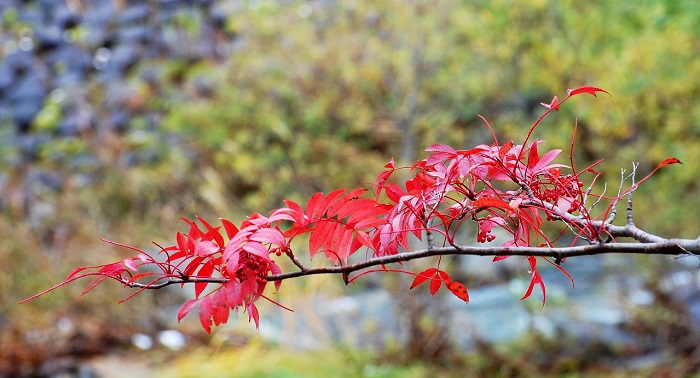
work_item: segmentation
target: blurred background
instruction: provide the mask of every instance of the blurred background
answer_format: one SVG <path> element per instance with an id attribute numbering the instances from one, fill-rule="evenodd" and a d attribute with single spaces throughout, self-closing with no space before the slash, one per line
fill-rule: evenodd
<path id="1" fill-rule="evenodd" d="M 60 282 L 75 266 L 100 264 L 125 258 L 130 252 L 99 241 L 100 237 L 156 251 L 150 242 L 172 245 L 175 233 L 185 229 L 179 217 L 227 218 L 238 222 L 252 211 L 265 213 L 289 198 L 303 203 L 312 193 L 368 183 L 391 157 L 406 165 L 424 156 L 424 147 L 439 142 L 463 149 L 493 140 L 477 113 L 488 119 L 501 140 L 519 141 L 553 96 L 564 97 L 568 88 L 594 84 L 612 95 L 579 96 L 549 117 L 535 133 L 550 148 L 569 148 L 575 120 L 579 120 L 575 159 L 581 168 L 601 158 L 609 191 L 619 187 L 620 169 L 639 161 L 642 176 L 667 157 L 677 157 L 686 164 L 666 168 L 635 192 L 636 221 L 639 227 L 666 237 L 698 238 L 700 134 L 700 3 L 690 0 L 618 2 L 558 0 L 515 1 L 399 0 L 382 1 L 158 0 L 0 0 L 0 268 L 0 377 L 237 376 L 447 376 L 689 376 L 700 369 L 700 261 L 696 258 L 614 256 L 572 259 L 564 264 L 576 281 L 576 288 L 556 269 L 542 271 L 549 291 L 545 308 L 538 297 L 519 301 L 528 284 L 527 264 L 517 258 L 494 264 L 487 258 L 451 258 L 448 271 L 468 286 L 473 300 L 467 306 L 450 296 L 431 297 L 423 287 L 409 292 L 410 277 L 371 275 L 346 288 L 339 277 L 311 277 L 285 282 L 274 299 L 295 310 L 293 314 L 263 303 L 261 330 L 246 322 L 246 314 L 206 336 L 194 315 L 176 324 L 177 307 L 192 294 L 175 289 L 144 293 L 124 304 L 116 304 L 130 292 L 110 282 L 75 302 L 87 282 L 73 284 L 21 306 L 16 302 Z"/>

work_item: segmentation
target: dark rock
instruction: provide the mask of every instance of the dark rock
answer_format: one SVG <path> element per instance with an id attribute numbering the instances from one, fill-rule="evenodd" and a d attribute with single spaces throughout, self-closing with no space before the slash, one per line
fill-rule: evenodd
<path id="1" fill-rule="evenodd" d="M 53 24 L 58 27 L 67 30 L 71 29 L 79 25 L 82 19 L 80 15 L 72 11 L 67 5 L 63 5 L 56 8 L 53 15 Z"/>
<path id="2" fill-rule="evenodd" d="M 14 120 L 16 127 L 17 133 L 26 133 L 30 131 L 33 120 L 42 108 L 42 102 L 21 102 L 10 105 L 11 118 Z"/>
<path id="3" fill-rule="evenodd" d="M 39 55 L 53 50 L 64 43 L 62 36 L 62 32 L 56 25 L 51 25 L 36 32 L 35 35 L 36 45 L 37 43 L 36 50 Z"/>
<path id="4" fill-rule="evenodd" d="M 19 50 L 15 52 L 6 56 L 4 63 L 11 69 L 15 76 L 23 76 L 31 67 L 36 58 L 35 54 L 30 51 L 25 51 Z"/>
<path id="5" fill-rule="evenodd" d="M 23 133 L 28 131 L 35 116 L 43 107 L 44 98 L 48 95 L 48 88 L 36 74 L 28 73 L 14 83 L 13 88 L 9 89 L 7 97 L 10 108 L 18 131 Z"/>

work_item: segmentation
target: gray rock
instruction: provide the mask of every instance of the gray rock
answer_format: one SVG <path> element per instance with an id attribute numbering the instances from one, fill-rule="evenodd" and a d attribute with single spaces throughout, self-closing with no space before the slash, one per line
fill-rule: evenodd
<path id="1" fill-rule="evenodd" d="M 150 9 L 146 3 L 138 3 L 128 7 L 120 14 L 119 19 L 119 23 L 123 25 L 126 24 L 137 24 L 144 23 L 150 15 Z"/>
<path id="2" fill-rule="evenodd" d="M 152 32 L 148 25 L 131 25 L 129 26 L 120 28 L 117 34 L 117 38 L 120 42 L 125 43 L 147 43 Z"/>

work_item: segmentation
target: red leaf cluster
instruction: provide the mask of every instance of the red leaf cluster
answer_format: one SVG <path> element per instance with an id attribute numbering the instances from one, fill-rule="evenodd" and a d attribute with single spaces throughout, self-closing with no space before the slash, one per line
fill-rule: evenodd
<path id="1" fill-rule="evenodd" d="M 558 237 L 548 236 L 543 230 L 544 221 L 560 222 L 564 231 L 572 230 L 575 238 L 597 243 L 607 236 L 602 229 L 593 226 L 595 219 L 607 217 L 612 205 L 594 217 L 586 206 L 586 195 L 598 176 L 592 166 L 578 172 L 574 167 L 572 157 L 569 165 L 554 162 L 562 151 L 556 148 L 540 154 L 541 140 L 529 141 L 533 131 L 544 117 L 575 95 L 586 93 L 593 95 L 604 90 L 589 85 L 572 90 L 561 102 L 556 96 L 546 107 L 547 111 L 536 121 L 520 145 L 511 141 L 501 144 L 494 135 L 494 142 L 463 150 L 436 143 L 427 148 L 428 156 L 410 166 L 397 167 L 392 158 L 377 176 L 370 197 L 365 195 L 366 189 L 339 189 L 327 194 L 315 193 L 304 206 L 289 199 L 285 207 L 273 210 L 268 217 L 254 212 L 238 226 L 225 219 L 216 228 L 197 216 L 198 223 L 185 219 L 190 228 L 186 234 L 177 233 L 174 246 L 160 247 L 158 259 L 140 249 L 116 243 L 110 243 L 136 251 L 138 255 L 111 264 L 76 269 L 60 284 L 27 300 L 83 277 L 95 276 L 83 293 L 87 293 L 108 277 L 138 290 L 132 296 L 143 290 L 157 288 L 173 283 L 194 283 L 196 297 L 184 303 L 178 312 L 178 321 L 198 306 L 199 320 L 206 331 L 228 321 L 230 312 L 242 309 L 258 327 L 260 317 L 255 302 L 262 298 L 281 306 L 264 295 L 268 282 L 274 282 L 275 290 L 279 290 L 283 274 L 275 258 L 289 258 L 299 269 L 300 276 L 308 270 L 291 248 L 295 239 L 308 238 L 308 259 L 321 253 L 336 266 L 346 267 L 356 252 L 364 249 L 368 267 L 382 265 L 371 261 L 410 251 L 409 239 L 427 240 L 429 250 L 437 242 L 459 248 L 456 239 L 457 232 L 470 220 L 475 224 L 478 243 L 499 242 L 504 248 L 533 247 L 551 247 Z M 465 302 L 470 301 L 466 286 L 453 280 L 440 266 L 440 258 L 436 265 L 417 274 L 404 270 L 397 271 L 416 275 L 410 289 L 429 281 L 430 295 L 435 295 L 443 285 L 453 294 Z M 537 258 L 527 255 L 530 283 L 523 299 L 528 298 L 538 286 L 546 302 L 545 284 L 537 270 Z M 637 183 L 643 182 L 660 167 L 681 162 L 673 158 L 661 162 L 654 171 Z M 399 170 L 408 171 L 409 178 L 400 185 L 394 173 Z M 572 279 L 558 263 L 542 258 Z M 138 272 L 145 265 L 156 267 L 159 271 Z M 614 198 L 607 198 L 612 204 L 631 189 Z M 508 254 L 496 257 L 494 262 L 507 258 Z M 383 266 L 376 271 L 394 271 Z M 348 283 L 347 271 L 340 270 Z M 494 233 L 499 228 L 505 237 Z"/>

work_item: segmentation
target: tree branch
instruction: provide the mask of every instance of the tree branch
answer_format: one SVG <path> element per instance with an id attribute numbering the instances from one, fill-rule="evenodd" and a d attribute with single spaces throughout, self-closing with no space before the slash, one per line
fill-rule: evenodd
<path id="1" fill-rule="evenodd" d="M 571 257 L 610 254 L 671 255 L 675 256 L 700 254 L 700 239 L 665 239 L 648 233 L 632 225 L 620 226 L 609 225 L 605 228 L 610 234 L 619 237 L 630 237 L 643 242 L 637 243 L 601 243 L 583 246 L 551 248 L 529 247 L 494 247 L 454 246 L 438 248 L 431 248 L 375 258 L 354 264 L 343 266 L 313 268 L 267 276 L 266 281 L 279 281 L 297 277 L 322 274 L 340 274 L 346 277 L 351 273 L 371 267 L 437 256 L 452 255 L 495 256 L 523 256 L 550 257 L 558 261 Z M 228 283 L 228 278 L 212 278 L 190 277 L 188 278 L 171 278 L 164 282 L 156 284 L 145 284 L 121 280 L 126 286 L 145 289 L 159 289 L 169 285 L 200 282 L 219 283 Z"/>

